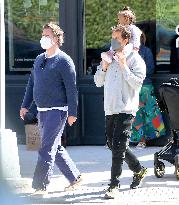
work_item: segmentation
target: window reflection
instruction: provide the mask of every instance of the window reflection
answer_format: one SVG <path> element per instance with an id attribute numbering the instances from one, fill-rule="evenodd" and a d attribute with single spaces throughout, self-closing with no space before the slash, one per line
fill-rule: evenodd
<path id="1" fill-rule="evenodd" d="M 157 17 L 156 38 L 156 55 L 157 53 L 156 60 L 157 63 L 156 72 L 160 73 L 164 72 L 165 73 L 179 73 L 178 67 L 179 59 L 178 53 L 179 51 L 177 47 L 176 49 L 176 41 L 177 37 L 176 32 L 176 27 L 179 21 L 178 9 L 179 9 L 178 4 L 179 6 L 179 0 L 172 1 L 168 0 L 157 0 L 156 6 L 157 8 L 157 14 L 156 19 Z"/>
<path id="2" fill-rule="evenodd" d="M 179 60 L 178 51 L 178 50 L 176 47 L 176 42 L 177 36 L 173 29 L 169 29 L 163 25 L 159 24 L 157 26 L 156 38 L 157 52 L 156 60 L 157 62 L 157 72 L 176 73 L 178 73 L 179 71 L 177 68 Z"/>
<path id="3" fill-rule="evenodd" d="M 101 58 L 100 56 L 102 52 L 109 50 L 110 46 L 111 32 L 111 27 L 117 25 L 117 15 L 118 11 L 122 9 L 126 5 L 130 6 L 133 11 L 135 11 L 137 18 L 138 22 L 144 21 L 150 21 L 156 17 L 156 12 L 154 6 L 157 0 L 151 0 L 150 2 L 144 1 L 139 8 L 139 1 L 131 0 L 127 2 L 127 4 L 125 0 L 108 0 L 104 1 L 94 0 L 85 0 L 85 14 L 84 19 L 85 17 L 85 22 L 86 52 L 85 60 L 86 64 L 84 66 L 85 70 L 84 73 L 88 75 L 95 75 L 97 65 L 99 65 Z"/>
<path id="4" fill-rule="evenodd" d="M 5 37 L 6 45 L 6 67 L 12 71 L 27 71 L 31 69 L 34 61 L 37 55 L 42 52 L 39 41 L 41 36 L 42 25 L 47 22 L 52 21 L 59 21 L 59 1 L 55 0 L 5 0 L 5 25 L 6 33 Z"/>
<path id="5" fill-rule="evenodd" d="M 175 31 L 176 27 L 179 23 L 179 17 L 178 13 L 179 7 L 179 0 L 161 0 L 145 1 L 139 4 L 139 0 L 133 0 L 128 2 L 120 0 L 112 1 L 114 0 L 106 0 L 104 5 L 103 1 L 91 0 L 85 0 L 85 34 L 86 46 L 84 72 L 85 75 L 94 75 L 96 71 L 96 68 L 99 64 L 101 60 L 100 56 L 101 52 L 107 51 L 110 46 L 111 32 L 110 28 L 117 24 L 117 12 L 122 9 L 123 6 L 127 4 L 131 9 L 135 11 L 137 19 L 137 26 L 142 29 L 145 33 L 147 38 L 146 46 L 150 47 L 154 56 L 155 64 L 155 73 L 179 73 L 179 48 L 176 48 L 176 40 L 178 36 Z"/>

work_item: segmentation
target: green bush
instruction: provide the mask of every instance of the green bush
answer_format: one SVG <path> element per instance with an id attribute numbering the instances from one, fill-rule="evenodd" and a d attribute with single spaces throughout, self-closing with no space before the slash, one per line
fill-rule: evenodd
<path id="1" fill-rule="evenodd" d="M 34 40 L 39 40 L 41 33 L 43 24 L 44 24 L 50 21 L 59 21 L 59 11 L 58 7 L 55 3 L 58 1 L 54 0 L 47 0 L 47 5 L 41 5 L 39 8 L 39 4 L 40 0 L 30 0 L 31 4 L 29 7 L 24 6 L 24 2 L 28 2 L 28 0 L 5 0 L 5 18 L 9 23 L 10 24 L 12 23 L 14 27 L 15 28 L 19 30 L 19 32 L 24 33 L 24 34 L 27 39 Z"/>
<path id="2" fill-rule="evenodd" d="M 126 5 L 130 6 L 133 11 L 135 12 L 137 19 L 137 21 L 149 20 L 157 18 L 156 17 L 156 0 L 149 0 L 151 1 L 145 0 L 98 0 L 85 0 L 85 7 L 86 39 L 86 44 L 87 48 L 98 48 L 110 41 L 111 35 L 111 27 L 117 24 L 117 14 L 119 10 L 123 10 L 121 9 Z"/>

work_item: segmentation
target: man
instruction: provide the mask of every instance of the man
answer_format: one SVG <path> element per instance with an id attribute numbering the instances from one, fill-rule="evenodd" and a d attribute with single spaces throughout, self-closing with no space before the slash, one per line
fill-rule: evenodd
<path id="1" fill-rule="evenodd" d="M 106 127 L 107 143 L 109 147 L 112 151 L 112 157 L 111 178 L 109 186 L 105 195 L 105 198 L 109 199 L 114 198 L 117 191 L 119 187 L 119 178 L 122 172 L 122 165 L 124 160 L 126 161 L 129 167 L 134 173 L 133 181 L 130 187 L 133 188 L 137 188 L 147 171 L 147 169 L 141 166 L 138 160 L 128 147 L 128 144 L 131 132 L 131 127 L 133 119 L 138 109 L 139 99 L 139 92 L 145 77 L 146 69 L 145 63 L 137 52 L 133 51 L 131 46 L 126 46 L 128 43 L 131 36 L 130 30 L 125 26 L 119 25 L 112 29 L 112 35 L 111 46 L 114 53 L 112 62 L 110 63 L 102 59 L 101 63 L 98 67 L 94 77 L 94 80 L 97 87 L 104 86 L 104 101 L 105 119 Z"/>
<path id="2" fill-rule="evenodd" d="M 46 193 L 47 185 L 49 184 L 53 169 L 54 161 L 60 170 L 71 184 L 65 189 L 68 190 L 75 189 L 81 180 L 81 176 L 79 171 L 69 156 L 67 152 L 61 144 L 61 136 L 67 119 L 69 125 L 72 126 L 75 122 L 77 118 L 77 99 L 76 78 L 75 67 L 71 58 L 65 53 L 58 48 L 63 45 L 63 30 L 56 24 L 51 22 L 43 26 L 42 37 L 40 41 L 41 47 L 47 51 L 37 56 L 37 57 L 34 63 L 33 69 L 30 77 L 28 83 L 20 112 L 20 117 L 23 119 L 33 100 L 37 106 L 38 114 L 38 120 L 42 139 L 41 146 L 38 153 L 38 159 L 33 178 L 32 187 L 36 190 L 34 194 L 42 194 Z"/>

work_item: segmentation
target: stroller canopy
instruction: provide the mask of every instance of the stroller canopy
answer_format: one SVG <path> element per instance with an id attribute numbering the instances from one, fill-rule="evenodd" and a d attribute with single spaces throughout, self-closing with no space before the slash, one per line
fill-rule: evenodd
<path id="1" fill-rule="evenodd" d="M 167 112 L 169 116 L 171 129 L 179 130 L 179 80 L 175 78 L 172 78 L 168 83 L 164 83 L 160 86 L 159 91 L 162 102 L 164 108 Z"/>

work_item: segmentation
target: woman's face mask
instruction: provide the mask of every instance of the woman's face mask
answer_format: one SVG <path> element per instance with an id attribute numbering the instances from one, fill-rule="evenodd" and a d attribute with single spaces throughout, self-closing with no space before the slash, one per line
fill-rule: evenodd
<path id="1" fill-rule="evenodd" d="M 40 41 L 41 47 L 46 50 L 50 48 L 54 45 L 54 43 L 51 39 L 51 38 L 44 36 L 43 35 Z"/>
<path id="2" fill-rule="evenodd" d="M 117 40 L 112 38 L 111 41 L 111 46 L 113 51 L 117 51 L 118 50 L 122 47 L 121 43 Z"/>

